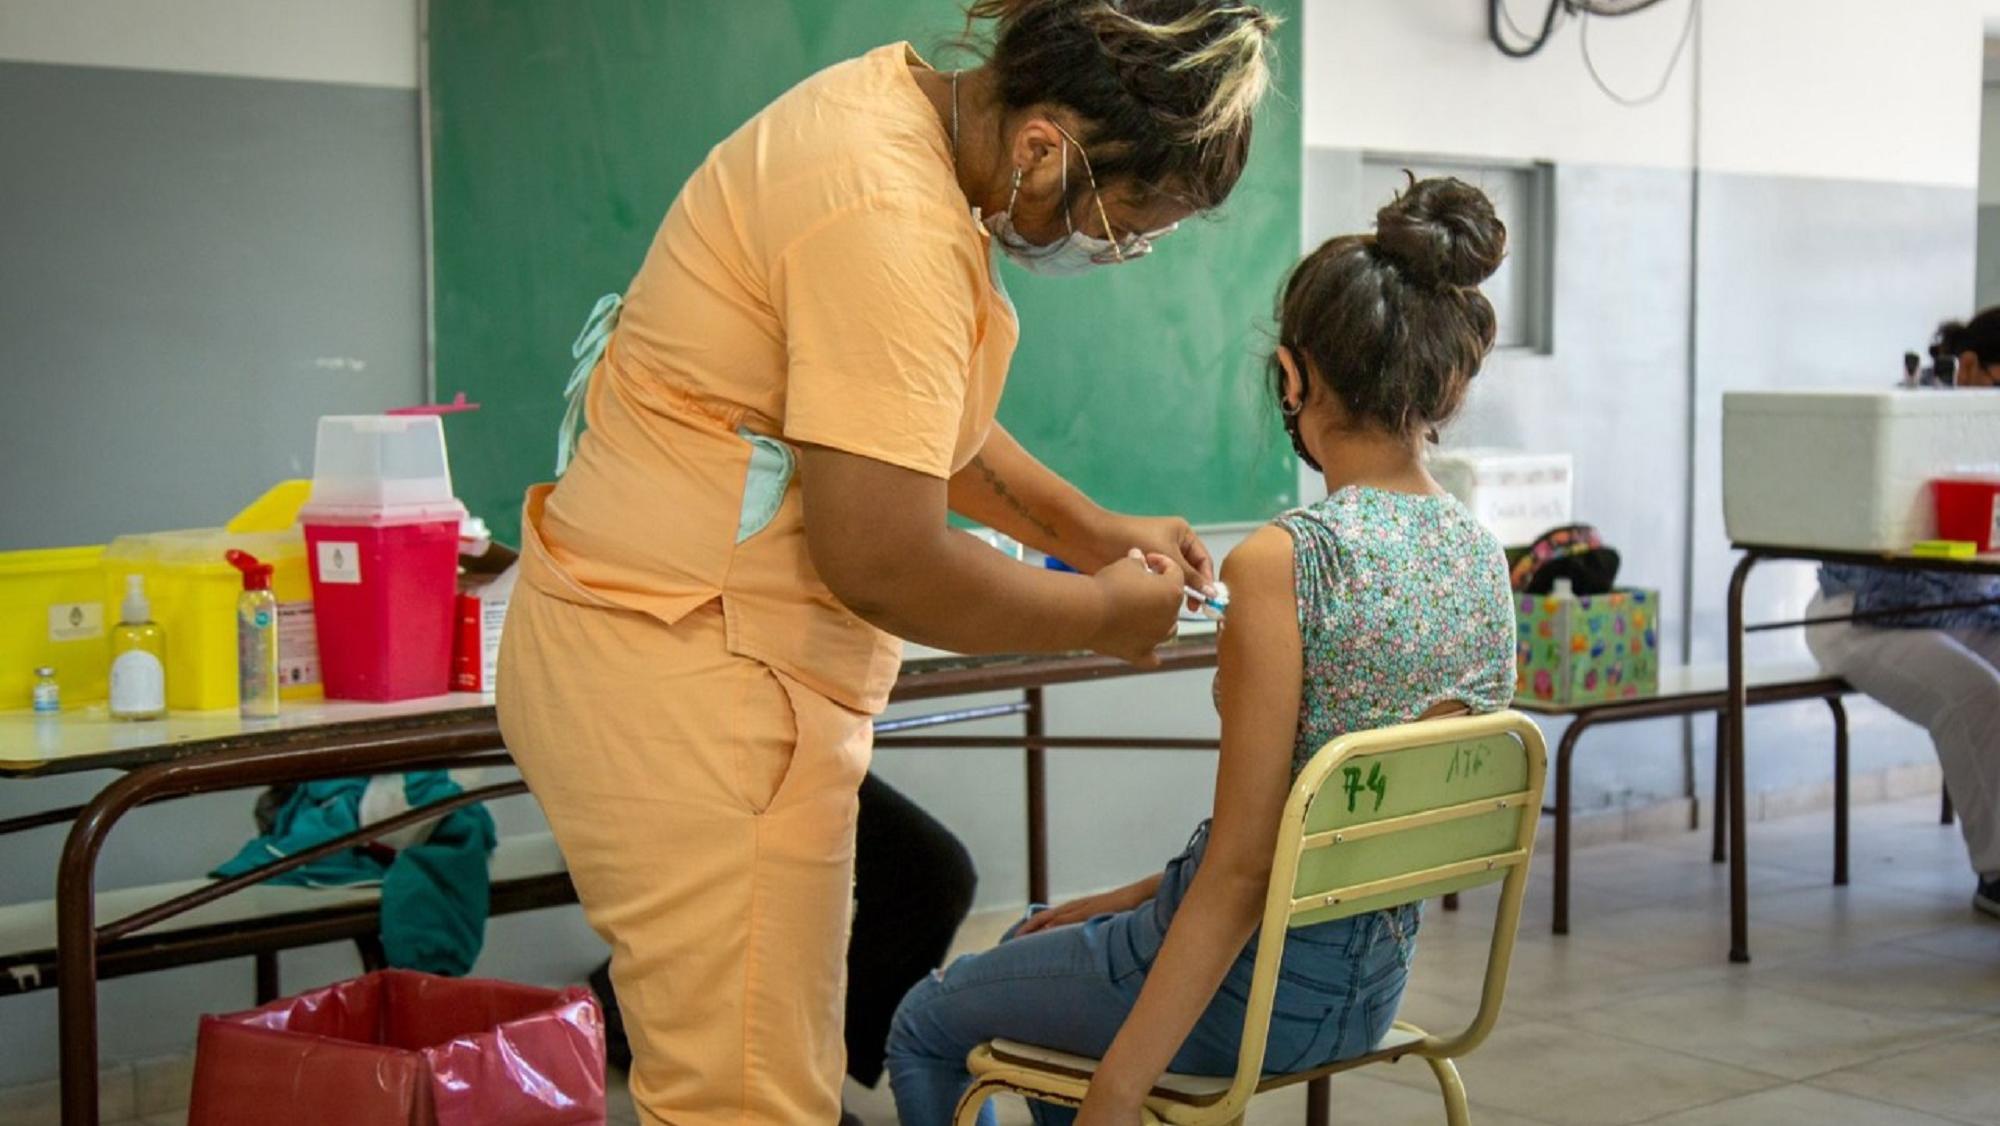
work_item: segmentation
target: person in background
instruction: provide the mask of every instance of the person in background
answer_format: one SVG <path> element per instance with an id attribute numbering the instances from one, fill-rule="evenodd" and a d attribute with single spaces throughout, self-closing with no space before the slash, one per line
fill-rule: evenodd
<path id="1" fill-rule="evenodd" d="M 1228 557 L 1223 574 L 1231 594 L 1215 690 L 1223 727 L 1212 817 L 1165 870 L 1128 886 L 1031 915 L 993 950 L 962 958 L 910 991 L 891 1028 L 890 1077 L 903 1126 L 944 1126 L 968 1086 L 967 1053 L 982 1041 L 1003 1037 L 1103 1059 L 1076 1120 L 1086 1126 L 1137 1126 L 1143 1099 L 1164 1071 L 1227 1076 L 1236 1070 L 1255 952 L 1249 945 L 1263 908 L 1279 821 L 1294 777 L 1333 737 L 1457 711 L 1492 712 L 1510 704 L 1516 675 L 1513 601 L 1503 549 L 1428 473 L 1421 452 L 1427 433 L 1453 416 L 1496 336 L 1495 312 L 1477 287 L 1502 261 L 1506 232 L 1483 193 L 1455 179 L 1421 180 L 1378 213 L 1376 234 L 1333 238 L 1297 265 L 1284 289 L 1274 372 L 1281 409 L 1298 457 L 1323 472 L 1329 497 L 1260 528 Z M 1398 1009 L 1421 917 L 1415 904 L 1290 931 L 1264 1061 L 1266 1071 L 1298 1071 L 1370 1051 L 1389 1030 Z M 1036 1103 L 1038 1121 L 1066 1121 L 1073 1112 Z"/>
<path id="2" fill-rule="evenodd" d="M 1929 733 L 1944 775 L 1946 790 L 1957 810 L 1975 880 L 1974 907 L 2000 918 L 2000 604 L 1812 626 L 1805 631 L 1808 647 L 1822 666 Z M 1907 571 L 1828 564 L 1821 568 L 1817 593 L 1806 615 L 1813 618 L 2000 600 L 2000 577 Z M 1964 323 L 1948 322 L 1939 328 L 1932 354 L 1956 358 L 1955 387 L 1990 388 L 2000 384 L 2000 308 L 1995 306 Z"/>
<path id="3" fill-rule="evenodd" d="M 855 911 L 847 958 L 848 986 L 844 1032 L 848 1076 L 866 1088 L 880 1082 L 890 1020 L 905 992 L 942 963 L 972 906 L 977 887 L 977 872 L 968 850 L 948 828 L 872 772 L 860 786 L 855 863 Z M 630 1068 L 631 1056 L 607 962 L 591 975 L 591 985 L 606 1010 L 610 1058 L 617 1067 Z"/>
<path id="4" fill-rule="evenodd" d="M 1941 324 L 1935 336 L 1930 350 L 1934 358 L 1934 367 L 1948 368 L 1951 373 L 1950 386 L 1965 388 L 1990 388 L 2000 384 L 2000 356 L 1993 351 L 1994 340 L 2000 339 L 2000 325 L 1995 322 L 1995 314 L 2000 314 L 2000 306 L 1980 312 L 1970 323 L 1951 321 Z M 1951 363 L 1941 362 L 1949 356 Z"/>

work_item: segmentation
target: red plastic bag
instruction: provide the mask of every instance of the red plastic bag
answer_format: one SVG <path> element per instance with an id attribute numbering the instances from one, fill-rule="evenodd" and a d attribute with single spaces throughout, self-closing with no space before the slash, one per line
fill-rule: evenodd
<path id="1" fill-rule="evenodd" d="M 499 981 L 449 978 L 389 969 L 237 1014 L 203 1017 L 199 1037 L 189 1126 L 385 1126 L 562 1126 L 606 1121 L 604 1024 L 596 1001 L 586 989 L 549 990 Z"/>

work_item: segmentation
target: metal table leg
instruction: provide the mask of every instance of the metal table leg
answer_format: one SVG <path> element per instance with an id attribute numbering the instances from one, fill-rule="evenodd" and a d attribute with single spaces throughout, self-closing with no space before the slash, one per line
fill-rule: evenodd
<path id="1" fill-rule="evenodd" d="M 1835 740 L 1834 815 L 1834 863 L 1833 884 L 1846 887 L 1849 881 L 1849 842 L 1850 764 L 1847 716 L 1843 700 L 1838 696 L 1829 696 L 1826 701 L 1832 714 Z"/>
<path id="2" fill-rule="evenodd" d="M 281 977 L 279 955 L 277 951 L 262 951 L 254 955 L 255 977 L 255 1003 L 260 1006 L 276 1000 L 281 994 Z"/>
<path id="3" fill-rule="evenodd" d="M 1720 864 L 1727 860 L 1726 820 L 1728 807 L 1728 714 L 1726 709 L 1717 712 L 1714 757 L 1714 798 L 1712 818 L 1713 845 L 1711 863 Z"/>
<path id="4" fill-rule="evenodd" d="M 1563 935 L 1569 934 L 1569 917 L 1571 849 L 1572 760 L 1575 748 L 1581 735 L 1593 722 L 1588 712 L 1583 712 L 1570 722 L 1559 742 L 1556 761 L 1555 822 L 1552 934 Z"/>
<path id="5" fill-rule="evenodd" d="M 1749 574 L 1759 560 L 1756 552 L 1746 552 L 1732 574 L 1728 595 L 1727 618 L 1727 700 L 1725 706 L 1728 752 L 1727 757 L 1728 843 L 1730 874 L 1731 940 L 1729 956 L 1733 963 L 1748 963 L 1751 958 L 1748 937 L 1746 774 L 1747 746 L 1744 733 L 1747 704 L 1746 670 L 1744 656 L 1744 596 Z"/>
<path id="6" fill-rule="evenodd" d="M 1037 741 L 1046 735 L 1046 723 L 1044 693 L 1042 688 L 1027 688 L 1024 693 L 1026 708 L 1024 719 L 1026 738 L 1026 781 L 1029 899 L 1032 904 L 1049 904 L 1047 803 L 1046 790 L 1046 747 Z"/>
<path id="7" fill-rule="evenodd" d="M 1306 1120 L 1307 1126 L 1328 1126 L 1330 1117 L 1330 1078 L 1323 1076 L 1309 1081 L 1307 1088 L 1307 1109 Z"/>

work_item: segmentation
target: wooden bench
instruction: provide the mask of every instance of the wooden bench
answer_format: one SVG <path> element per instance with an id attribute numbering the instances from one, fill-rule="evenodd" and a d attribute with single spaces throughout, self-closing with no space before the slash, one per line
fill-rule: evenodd
<path id="1" fill-rule="evenodd" d="M 1545 810 L 1555 818 L 1553 911 L 1552 928 L 1555 934 L 1569 933 L 1571 764 L 1580 736 L 1592 727 L 1651 719 L 1711 713 L 1717 715 L 1713 860 L 1719 864 L 1727 858 L 1724 830 L 1727 806 L 1727 739 L 1723 714 L 1728 704 L 1726 667 L 1716 666 L 1685 666 L 1662 669 L 1658 693 L 1637 698 L 1569 705 L 1516 700 L 1515 708 L 1542 716 L 1567 718 L 1571 721 L 1559 741 L 1554 765 L 1555 789 L 1553 804 Z M 1831 709 L 1834 725 L 1834 885 L 1846 885 L 1848 878 L 1848 741 L 1844 696 L 1854 691 L 1846 681 L 1808 662 L 1749 667 L 1747 678 L 1749 707 L 1820 699 Z"/>
<path id="2" fill-rule="evenodd" d="M 256 958 L 258 1003 L 281 995 L 277 956 L 284 950 L 341 941 L 356 941 L 365 966 L 379 958 L 379 887 L 321 888 L 260 884 L 193 908 L 164 923 L 101 944 L 97 977 L 111 978 L 245 956 Z M 550 833 L 503 837 L 491 859 L 490 913 L 493 917 L 576 902 L 563 861 Z M 53 988 L 57 982 L 57 911 L 53 899 L 0 906 L 0 997 Z M 98 918 L 123 919 L 209 885 L 211 880 L 197 879 L 105 891 L 95 896 Z"/>

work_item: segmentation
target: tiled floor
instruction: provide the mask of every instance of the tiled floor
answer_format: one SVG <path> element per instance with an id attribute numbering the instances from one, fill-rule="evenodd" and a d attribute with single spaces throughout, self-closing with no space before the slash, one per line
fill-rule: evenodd
<path id="1" fill-rule="evenodd" d="M 1752 965 L 1727 965 L 1726 869 L 1709 864 L 1706 833 L 1588 849 L 1576 855 L 1571 936 L 1549 935 L 1546 857 L 1533 877 L 1504 1016 L 1494 1036 L 1462 1066 L 1478 1126 L 1610 1126 L 1627 1123 L 1691 1126 L 1989 1126 L 2000 1124 L 2000 923 L 1970 909 L 1972 883 L 1957 830 L 1939 826 L 1934 798 L 1856 808 L 1852 830 L 1852 885 L 1830 887 L 1830 824 L 1825 814 L 1752 826 Z M 1483 967 L 1491 894 L 1452 914 L 1428 910 L 1404 1016 L 1434 1029 L 1465 1019 Z M 1334 1080 L 1334 1123 L 1439 1126 L 1443 1114 L 1426 1068 L 1411 1060 Z M 1304 1095 L 1295 1089 L 1253 1102 L 1250 1124 L 1299 1123 Z M 872 1126 L 896 1122 L 886 1091 L 850 1091 L 850 1106 Z M 1002 1105 L 1002 1122 L 1027 1122 L 1018 1104 Z"/>
<path id="2" fill-rule="evenodd" d="M 1829 824 L 1824 814 L 1752 826 L 1753 965 L 1726 964 L 1726 875 L 1708 862 L 1706 834 L 1587 849 L 1576 855 L 1572 936 L 1549 935 L 1547 863 L 1538 860 L 1502 1022 L 1488 1044 L 1461 1065 L 1479 1126 L 1927 1126 L 2000 1124 L 2000 922 L 1971 911 L 1971 882 L 1957 830 L 1938 826 L 1934 798 L 1855 809 L 1852 886 L 1830 887 Z M 1481 973 L 1493 895 L 1472 897 L 1458 914 L 1429 910 L 1404 1016 L 1438 1030 L 1464 1019 Z M 1410 1060 L 1334 1080 L 1334 1122 L 1374 1126 L 1442 1123 L 1442 1111 L 1426 1068 Z M 1248 1119 L 1253 1124 L 1297 1123 L 1303 1118 L 1303 1093 L 1296 1089 L 1258 1099 Z M 888 1093 L 849 1088 L 849 1105 L 871 1126 L 897 1121 Z M 1003 918 L 975 918 L 959 944 L 967 950 L 989 944 Z M 638 1122 L 620 1089 L 611 1121 Z M 1028 1122 L 1020 1103 L 1001 1104 L 1002 1123 Z"/>

